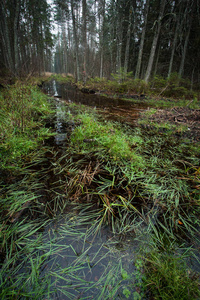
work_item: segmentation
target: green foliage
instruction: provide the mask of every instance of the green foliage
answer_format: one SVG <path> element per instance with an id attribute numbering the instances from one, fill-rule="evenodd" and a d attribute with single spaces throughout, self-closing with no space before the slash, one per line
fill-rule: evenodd
<path id="1" fill-rule="evenodd" d="M 164 88 L 166 86 L 167 82 L 166 78 L 165 80 L 161 75 L 156 75 L 155 77 L 154 75 L 153 81 L 152 79 L 151 85 L 154 89 L 159 90 L 160 88 Z"/>
<path id="2" fill-rule="evenodd" d="M 130 290 L 127 288 L 126 287 L 123 291 L 123 293 L 127 299 L 128 299 L 131 294 Z"/>
<path id="3" fill-rule="evenodd" d="M 59 82 L 60 83 L 74 83 L 75 81 L 74 77 L 72 76 L 74 75 L 69 74 L 65 75 L 67 74 L 53 74 L 49 79 L 49 80 L 53 79 Z"/>
<path id="4" fill-rule="evenodd" d="M 195 91 L 191 90 L 191 84 L 185 79 L 180 78 L 177 73 L 172 73 L 169 78 L 165 78 L 160 75 L 157 75 L 148 83 L 141 79 L 132 79 L 132 72 L 128 73 L 126 77 L 124 75 L 123 77 L 123 73 L 112 74 L 113 80 L 106 80 L 106 78 L 101 78 L 95 77 L 94 79 L 90 78 L 87 82 L 85 87 L 113 94 L 132 94 L 130 93 L 139 94 L 146 94 L 157 95 L 167 97 L 173 97 L 176 99 L 182 99 L 186 98 L 193 99 L 197 99 L 198 95 Z M 167 100 L 162 103 L 163 106 L 169 106 L 173 104 L 167 101 Z M 155 101 L 157 106 L 162 104 L 157 100 L 153 99 L 153 105 Z M 77 85 L 82 89 L 83 85 L 80 81 Z"/>
<path id="5" fill-rule="evenodd" d="M 186 97 L 190 99 L 195 97 L 197 96 L 195 92 L 191 90 L 190 82 L 186 79 L 180 78 L 179 74 L 177 73 L 173 73 L 167 78 L 165 78 L 160 75 L 158 75 L 154 76 L 154 77 L 150 83 L 151 89 L 151 93 L 155 95 L 158 94 L 167 97 L 182 98 Z"/>
<path id="6" fill-rule="evenodd" d="M 101 78 L 95 77 L 94 79 L 90 78 L 87 82 L 86 87 L 90 89 L 93 89 L 102 91 L 115 94 L 117 93 L 120 94 L 132 93 L 137 94 L 147 93 L 149 89 L 149 87 L 147 83 L 143 80 L 139 79 L 135 79 L 129 78 L 124 79 L 122 83 L 121 83 L 117 80 L 118 76 L 113 80 L 106 80 L 105 78 Z M 81 87 L 82 89 L 82 84 L 81 82 L 78 84 L 80 89 Z"/>
<path id="7" fill-rule="evenodd" d="M 120 69 L 117 73 L 113 74 L 115 73 L 111 73 L 111 75 L 114 79 L 116 81 L 120 83 L 123 82 L 128 79 L 132 77 L 133 77 L 133 73 L 132 71 L 130 72 L 126 72 L 125 73 L 124 68 L 120 68 Z"/>
<path id="8" fill-rule="evenodd" d="M 175 72 L 173 73 L 171 73 L 169 77 L 168 76 L 167 80 L 170 85 L 178 86 L 180 82 L 181 78 L 179 74 Z"/>
<path id="9" fill-rule="evenodd" d="M 143 166 L 143 159 L 132 150 L 131 146 L 141 143 L 141 139 L 136 136 L 130 136 L 125 133 L 112 123 L 106 121 L 103 123 L 99 122 L 92 114 L 84 113 L 77 116 L 77 120 L 81 120 L 82 124 L 73 131 L 71 138 L 71 140 L 74 146 L 84 150 L 95 151 L 98 149 L 99 154 L 101 154 L 101 151 L 107 150 L 109 156 L 115 161 L 128 160 L 133 164 L 139 168 Z"/>
<path id="10" fill-rule="evenodd" d="M 18 159 L 27 154 L 37 146 L 38 141 L 42 139 L 49 134 L 47 129 L 41 127 L 42 118 L 52 113 L 52 111 L 45 95 L 44 95 L 35 87 L 18 83 L 13 86 L 7 87 L 5 91 L 0 93 L 0 102 L 1 106 L 0 111 L 0 125 L 1 129 L 0 138 L 0 147 L 1 167 L 4 168 L 9 163 Z"/>
<path id="11" fill-rule="evenodd" d="M 146 276 L 145 283 L 148 288 L 150 288 L 151 296 L 155 299 L 172 299 L 176 300 L 183 299 L 183 300 L 198 299 L 200 295 L 198 277 L 195 273 L 189 270 L 188 269 L 184 260 L 184 255 L 181 256 L 177 254 L 162 252 L 162 250 L 155 249 L 147 254 L 145 258 L 145 263 L 144 268 Z"/>
<path id="12" fill-rule="evenodd" d="M 166 131 L 160 131 L 161 127 L 157 125 L 147 130 L 140 128 L 134 129 L 101 119 L 89 109 L 70 104 L 70 113 L 61 112 L 76 126 L 71 135 L 71 143 L 68 149 L 63 148 L 62 153 L 51 152 L 53 159 L 50 161 L 46 171 L 42 168 L 41 173 L 33 172 L 26 168 L 22 171 L 27 175 L 23 182 L 3 188 L 0 203 L 4 211 L 1 220 L 1 250 L 7 254 L 2 266 L 0 274 L 1 299 L 25 297 L 23 298 L 48 299 L 61 295 L 74 299 L 74 281 L 78 287 L 76 296 L 80 297 L 79 290 L 90 291 L 90 286 L 95 289 L 98 299 L 112 299 L 121 291 L 121 297 L 135 300 L 144 299 L 146 290 L 155 299 L 196 299 L 199 295 L 197 275 L 187 268 L 185 258 L 179 250 L 166 246 L 179 237 L 191 239 L 196 243 L 199 223 L 199 146 L 188 144 L 183 140 L 177 141 L 170 123 L 165 126 Z M 32 150 L 36 149 L 39 140 L 47 134 L 46 129 L 39 129 L 41 119 L 50 113 L 46 97 L 41 95 L 37 89 L 17 86 L 17 91 L 11 88 L 0 95 L 1 106 L 0 120 L 3 130 L 1 134 L 1 167 L 9 162 L 16 168 L 21 156 L 26 156 Z M 130 236 L 138 236 L 145 232 L 148 237 L 143 243 L 145 251 L 135 261 L 135 273 L 130 273 L 123 265 L 106 266 L 105 271 L 97 282 L 91 280 L 89 284 L 85 279 L 85 266 L 88 266 L 88 273 L 92 272 L 92 262 L 85 245 L 91 246 L 91 241 L 103 223 L 109 221 L 114 235 L 114 247 L 107 252 L 116 255 L 117 244 L 116 240 L 118 236 L 124 248 Z M 87 219 L 79 209 L 74 209 L 75 213 L 67 216 L 60 234 L 53 235 L 50 230 L 55 230 L 55 223 L 41 234 L 45 224 L 44 216 L 50 215 L 55 217 L 56 213 L 70 208 L 67 199 L 78 201 L 84 200 L 84 213 L 87 207 L 85 201 L 98 202 L 99 210 L 91 212 L 90 205 Z M 43 203 L 40 199 L 40 188 L 46 192 L 47 181 L 41 186 L 31 184 L 31 178 L 49 178 L 49 174 L 54 174 L 55 178 L 48 195 L 53 194 L 53 200 Z M 29 202 L 34 217 L 39 211 L 36 205 L 44 208 L 40 211 L 42 218 L 34 223 L 26 220 L 14 223 L 15 215 Z M 78 236 L 84 240 L 81 254 L 77 255 L 73 244 L 64 243 L 62 239 L 69 235 L 74 236 L 76 244 Z M 56 257 L 63 257 L 69 249 L 76 258 L 73 263 L 69 262 L 67 267 L 57 264 Z M 147 118 L 155 112 L 155 108 L 146 112 Z M 72 223 L 82 229 L 74 232 Z M 81 223 L 87 226 L 87 233 L 83 232 Z M 107 240 L 104 249 L 109 249 Z M 78 218 L 84 221 L 78 224 Z M 83 113 L 77 113 L 80 108 Z M 98 253 L 93 256 L 99 258 Z M 33 155 L 32 162 L 36 160 Z M 156 241 L 152 246 L 151 241 Z M 39 160 L 37 167 L 41 165 Z M 162 235 L 164 231 L 165 241 Z M 84 161 L 79 159 L 84 157 Z"/>
<path id="13" fill-rule="evenodd" d="M 130 90 L 138 94 L 143 94 L 148 93 L 149 89 L 149 85 L 143 80 L 139 79 L 134 79 L 136 80 L 132 80 L 130 83 Z"/>
<path id="14" fill-rule="evenodd" d="M 118 88 L 116 90 L 117 93 L 124 93 L 128 92 L 128 86 L 124 83 L 122 84 L 120 84 Z"/>

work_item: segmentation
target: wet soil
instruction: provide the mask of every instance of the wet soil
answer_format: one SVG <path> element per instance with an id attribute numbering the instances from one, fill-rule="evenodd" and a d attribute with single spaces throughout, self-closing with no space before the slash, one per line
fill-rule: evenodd
<path id="1" fill-rule="evenodd" d="M 150 122 L 165 123 L 167 122 L 176 125 L 180 125 L 187 126 L 188 130 L 184 132 L 183 136 L 189 139 L 194 142 L 200 142 L 200 109 L 191 109 L 187 107 L 182 108 L 175 107 L 177 108 L 167 109 L 157 109 L 156 113 L 155 113 L 149 117 Z"/>

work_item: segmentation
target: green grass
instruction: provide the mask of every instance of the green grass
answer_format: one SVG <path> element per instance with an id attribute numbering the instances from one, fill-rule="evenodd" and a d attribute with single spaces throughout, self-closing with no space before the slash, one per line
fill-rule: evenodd
<path id="1" fill-rule="evenodd" d="M 154 244 L 146 253 L 143 260 L 143 268 L 145 275 L 143 282 L 145 286 L 150 292 L 151 297 L 154 299 L 172 299 L 176 300 L 182 299 L 186 300 L 193 299 L 199 299 L 200 294 L 199 285 L 199 275 L 187 266 L 187 258 L 193 256 L 189 249 L 182 249 L 172 244 L 164 248 L 165 249 L 159 248 Z"/>
<path id="2" fill-rule="evenodd" d="M 200 102 L 197 97 L 194 97 L 192 100 L 190 97 L 186 98 L 188 97 L 174 99 L 173 97 L 161 97 L 149 94 L 146 98 L 142 100 L 143 102 L 147 104 L 151 107 L 156 108 L 154 107 L 160 108 L 164 108 L 162 109 L 168 108 L 183 107 L 187 107 L 191 109 L 199 109 L 200 105 Z M 141 100 L 129 98 L 128 99 L 128 95 L 126 99 L 127 99 L 137 103 L 141 102 Z"/>
<path id="3" fill-rule="evenodd" d="M 159 226 L 174 234 L 189 232 L 194 233 L 199 222 L 197 218 L 199 206 L 198 186 L 199 182 L 199 175 L 198 171 L 199 159 L 197 155 L 198 151 L 197 146 L 186 145 L 174 137 L 174 132 L 170 126 L 165 133 L 160 134 L 156 127 L 147 132 L 141 129 L 131 129 L 127 127 L 119 126 L 119 124 L 106 121 L 99 118 L 89 110 L 82 107 L 78 108 L 85 112 L 79 114 L 77 105 L 77 110 L 75 119 L 79 125 L 73 131 L 71 135 L 71 150 L 74 155 L 84 155 L 89 164 L 93 161 L 93 165 L 98 164 L 90 172 L 94 173 L 89 174 L 89 169 L 85 169 L 77 172 L 72 186 L 79 186 L 79 193 L 83 195 L 88 194 L 88 179 L 93 188 L 93 192 L 89 192 L 90 195 L 98 198 L 103 207 L 103 211 L 102 222 L 106 220 L 110 222 L 115 219 L 116 215 L 122 215 L 126 212 L 137 214 L 141 220 L 146 220 L 144 213 L 149 202 L 154 209 L 162 211 L 162 217 L 158 218 Z M 140 205 L 137 203 L 141 199 Z M 70 115 L 70 121 L 73 115 Z"/>
<path id="4" fill-rule="evenodd" d="M 128 160 L 130 164 L 135 166 L 136 168 L 140 168 L 144 167 L 144 162 L 140 156 L 131 148 L 135 146 L 142 143 L 142 139 L 138 136 L 132 136 L 127 134 L 116 125 L 111 122 L 105 121 L 100 123 L 95 116 L 86 112 L 81 114 L 76 117 L 82 123 L 73 132 L 71 136 L 71 141 L 74 147 L 83 151 L 98 151 L 99 154 L 107 152 L 108 157 L 113 161 L 119 162 L 124 160 Z"/>
<path id="5" fill-rule="evenodd" d="M 20 162 L 21 158 L 37 148 L 39 142 L 50 135 L 49 130 L 44 128 L 42 120 L 45 116 L 49 115 L 52 111 L 47 97 L 43 94 L 34 86 L 18 83 L 12 86 L 7 86 L 5 90 L 0 93 L 0 102 L 1 106 L 0 111 L 0 125 L 1 129 L 0 136 L 0 155 L 1 161 L 0 168 L 4 169 L 10 166 L 11 168 L 13 163 L 16 165 Z"/>
<path id="6" fill-rule="evenodd" d="M 129 271 L 129 264 L 126 265 L 126 254 L 116 248 L 117 240 L 108 240 L 103 242 L 100 237 L 94 242 L 95 235 L 100 234 L 97 232 L 98 224 L 98 213 L 88 210 L 89 206 L 84 205 L 73 207 L 80 213 L 76 215 L 72 211 L 59 218 L 53 222 L 46 219 L 37 219 L 28 223 L 24 220 L 17 223 L 11 226 L 5 226 L 2 231 L 3 235 L 6 234 L 7 245 L 5 245 L 7 252 L 6 258 L 1 266 L 0 275 L 0 293 L 1 299 L 29 298 L 38 299 L 55 299 L 66 296 L 70 299 L 80 296 L 81 299 L 109 299 L 118 295 L 118 293 L 127 294 L 127 287 L 130 295 L 132 292 L 134 279 Z M 95 270 L 96 266 L 101 269 L 97 274 Z M 62 225 L 59 226 L 60 220 Z"/>
<path id="7" fill-rule="evenodd" d="M 147 103 L 151 106 L 163 108 L 182 107 L 186 106 L 193 109 L 198 109 L 200 104 L 199 101 L 199 93 L 198 89 L 194 87 L 194 90 L 191 90 L 191 86 L 190 82 L 179 77 L 180 76 L 176 73 L 171 74 L 170 78 L 164 78 L 160 76 L 156 76 L 147 84 L 144 80 L 138 79 L 134 79 L 131 73 L 125 74 L 122 69 L 119 74 L 112 74 L 112 79 L 100 78 L 97 77 L 88 79 L 85 86 L 82 81 L 78 83 L 78 87 L 81 89 L 83 86 L 87 88 L 97 90 L 101 92 L 102 94 L 115 96 L 116 95 L 120 95 L 125 98 L 137 103 L 143 101 Z M 146 98 L 142 100 L 140 99 L 129 99 L 129 95 L 139 95 L 141 94 L 145 94 Z"/>

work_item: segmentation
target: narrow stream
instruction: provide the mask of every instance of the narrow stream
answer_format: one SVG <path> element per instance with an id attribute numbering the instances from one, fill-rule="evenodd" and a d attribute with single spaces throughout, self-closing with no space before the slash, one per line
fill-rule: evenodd
<path id="1" fill-rule="evenodd" d="M 54 96 L 58 99 L 62 99 L 63 101 L 72 102 L 89 106 L 98 109 L 100 114 L 102 112 L 103 116 L 108 119 L 115 121 L 119 121 L 130 125 L 134 125 L 138 118 L 141 112 L 147 109 L 148 105 L 143 102 L 133 103 L 133 101 L 118 99 L 108 98 L 104 96 L 97 94 L 87 94 L 83 93 L 73 86 L 68 84 L 60 84 L 53 81 L 45 85 L 44 91 L 48 94 Z"/>
<path id="2" fill-rule="evenodd" d="M 141 285 L 141 270 L 138 270 L 135 263 L 138 258 L 139 249 L 142 247 L 148 247 L 148 237 L 143 234 L 142 222 L 136 237 L 135 232 L 123 233 L 123 230 L 113 233 L 111 226 L 100 224 L 100 220 L 101 208 L 91 204 L 70 205 L 66 211 L 46 226 L 42 235 L 44 245 L 47 245 L 47 252 L 51 249 L 52 253 L 50 261 L 46 263 L 44 273 L 48 272 L 51 276 L 52 286 L 56 291 L 53 299 L 140 299 Z M 138 104 L 134 104 L 130 101 L 126 101 L 118 99 L 110 99 L 97 95 L 90 95 L 81 93 L 75 87 L 63 84 L 58 84 L 54 81 L 45 86 L 45 92 L 49 95 L 54 96 L 56 111 L 54 126 L 56 133 L 54 140 L 51 146 L 56 149 L 58 155 L 66 151 L 69 129 L 73 130 L 75 123 L 67 121 L 67 117 L 71 112 L 66 104 L 72 102 L 93 107 L 105 118 L 123 123 L 134 127 L 141 111 L 147 110 L 147 106 L 142 103 Z M 51 179 L 50 189 L 55 183 L 56 178 Z M 198 268 L 195 261 L 188 263 Z M 142 300 L 148 299 L 148 296 L 143 296 Z M 55 158 L 52 164 L 56 164 Z"/>
<path id="3" fill-rule="evenodd" d="M 71 206 L 62 214 L 45 227 L 42 237 L 47 252 L 51 249 L 52 253 L 50 261 L 46 263 L 43 273 L 50 272 L 53 284 L 52 288 L 56 289 L 55 299 L 133 299 L 135 293 L 137 293 L 138 271 L 135 266 L 135 262 L 139 248 L 141 244 L 136 238 L 135 233 L 123 234 L 123 232 L 115 234 L 110 226 L 100 224 L 99 218 L 101 209 L 90 204 L 76 205 Z M 55 96 L 55 102 L 56 112 L 54 124 L 56 133 L 52 147 L 56 147 L 57 154 L 63 153 L 68 135 L 67 129 L 70 125 L 73 131 L 73 124 L 66 123 L 66 114 L 71 112 L 66 107 L 66 102 L 74 102 L 92 106 L 101 111 L 110 119 L 134 124 L 142 110 L 146 109 L 144 106 L 136 107 L 127 101 L 109 99 L 94 95 L 85 95 L 70 86 L 60 85 L 54 81 L 45 87 L 45 93 Z M 54 186 L 54 178 L 51 178 L 50 188 Z"/>

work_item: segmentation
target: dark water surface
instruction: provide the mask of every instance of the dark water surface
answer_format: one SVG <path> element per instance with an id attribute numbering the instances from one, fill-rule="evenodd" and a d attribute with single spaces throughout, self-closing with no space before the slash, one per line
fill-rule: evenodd
<path id="1" fill-rule="evenodd" d="M 72 212 L 66 214 L 46 227 L 43 237 L 44 243 L 48 244 L 49 240 L 54 241 L 50 251 L 54 252 L 54 246 L 56 250 L 52 256 L 50 262 L 46 264 L 44 272 L 52 273 L 52 282 L 54 282 L 54 288 L 57 290 L 55 299 L 133 299 L 133 293 L 136 291 L 134 287 L 134 281 L 136 273 L 136 269 L 134 264 L 135 258 L 135 254 L 138 251 L 139 243 L 134 240 L 134 236 L 125 239 L 112 233 L 108 225 L 98 229 L 98 223 L 95 218 L 92 218 L 93 213 L 91 211 L 91 217 L 88 216 L 88 211 L 84 212 L 80 210 L 78 213 Z M 130 292 L 130 297 L 124 297 L 124 291 L 127 287 Z"/>
<path id="2" fill-rule="evenodd" d="M 147 109 L 148 105 L 143 102 L 133 103 L 133 101 L 127 100 L 118 99 L 110 98 L 96 94 L 86 94 L 81 92 L 74 86 L 66 84 L 60 84 L 53 81 L 49 83 L 44 87 L 45 92 L 53 96 L 60 98 L 65 101 L 77 103 L 86 105 L 94 108 L 99 109 L 99 111 L 103 113 L 104 117 L 114 121 L 119 121 L 123 123 L 130 124 L 135 124 L 141 112 Z"/>

